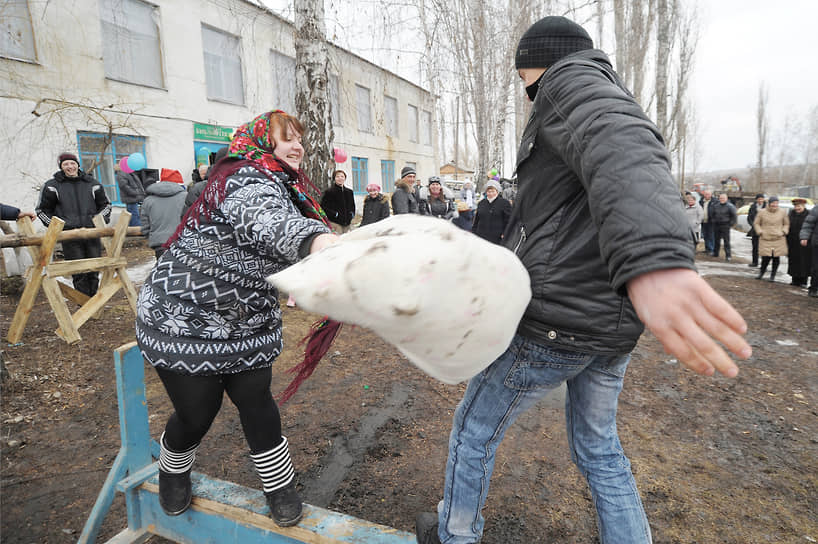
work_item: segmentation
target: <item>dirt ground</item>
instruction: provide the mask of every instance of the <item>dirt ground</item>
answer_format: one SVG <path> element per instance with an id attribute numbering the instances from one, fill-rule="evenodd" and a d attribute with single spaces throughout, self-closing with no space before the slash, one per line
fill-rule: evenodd
<path id="1" fill-rule="evenodd" d="M 644 335 L 634 353 L 620 404 L 619 425 L 622 443 L 631 461 L 657 543 L 801 543 L 818 541 L 818 301 L 788 284 L 755 281 L 745 263 L 735 262 L 745 271 L 737 276 L 706 276 L 707 281 L 745 315 L 754 352 L 735 379 L 699 377 L 669 358 L 650 334 Z M 441 495 L 451 415 L 465 387 L 443 385 L 414 368 L 394 349 L 367 330 L 346 326 L 325 361 L 281 412 L 305 501 L 411 532 L 417 511 L 433 509 Z M 0 540 L 8 544 L 75 542 L 117 453 L 119 440 L 112 349 L 133 340 L 133 315 L 123 295 L 117 295 L 99 320 L 90 321 L 80 329 L 84 341 L 69 346 L 53 334 L 57 322 L 41 292 L 20 345 L 8 346 L 4 338 L 20 296 L 3 293 L 0 302 L 4 358 L 12 377 L 2 385 Z M 558 393 L 518 420 L 501 446 L 486 509 L 485 543 L 593 543 L 598 541 L 591 498 L 583 479 L 570 461 L 564 428 L 562 402 Z M 200 449 L 195 470 L 254 488 L 259 484 L 249 461 L 236 409 L 227 401 Z M 290 383 L 284 371 L 299 359 L 297 343 L 317 316 L 285 307 L 285 353 L 274 368 L 274 394 Z M 146 371 L 151 433 L 157 439 L 171 408 L 153 370 Z M 104 525 L 100 541 L 111 537 L 125 527 L 124 499 L 119 495 Z M 139 242 L 129 243 L 126 254 L 132 264 L 150 262 L 153 254 Z"/>

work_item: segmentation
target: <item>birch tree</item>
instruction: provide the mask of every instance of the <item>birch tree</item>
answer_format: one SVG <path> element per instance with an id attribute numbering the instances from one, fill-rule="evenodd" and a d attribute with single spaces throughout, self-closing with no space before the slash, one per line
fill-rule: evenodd
<path id="1" fill-rule="evenodd" d="M 756 115 L 757 143 L 756 180 L 760 189 L 763 190 L 762 183 L 762 177 L 765 164 L 765 155 L 767 150 L 768 140 L 768 114 L 767 110 L 768 92 L 765 83 L 762 81 L 759 85 Z"/>
<path id="2" fill-rule="evenodd" d="M 320 191 L 332 186 L 331 174 L 335 166 L 332 150 L 334 135 L 331 117 L 331 104 L 329 98 L 328 71 L 328 51 L 323 0 L 301 0 L 295 3 L 296 90 L 295 103 L 299 118 L 306 127 L 302 142 L 306 153 L 301 167 Z"/>

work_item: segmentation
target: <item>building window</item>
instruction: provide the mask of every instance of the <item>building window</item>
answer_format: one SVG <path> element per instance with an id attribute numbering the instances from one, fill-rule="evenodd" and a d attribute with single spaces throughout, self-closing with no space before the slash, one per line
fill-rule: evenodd
<path id="1" fill-rule="evenodd" d="M 229 34 L 204 25 L 202 25 L 202 36 L 207 92 L 207 98 L 215 100 L 219 100 L 242 105 L 244 101 L 242 71 L 242 64 L 239 38 Z"/>
<path id="2" fill-rule="evenodd" d="M 164 87 L 158 10 L 155 6 L 138 0 L 101 0 L 99 4 L 102 37 L 104 68 L 106 77 L 117 80 L 160 88 Z"/>
<path id="3" fill-rule="evenodd" d="M 120 159 L 138 151 L 145 156 L 145 138 L 137 136 L 115 135 L 111 136 L 103 133 L 79 132 L 77 136 L 80 165 L 84 171 L 91 174 L 104 188 L 106 195 L 111 203 L 122 205 L 116 180 L 115 165 L 117 168 Z"/>
<path id="4" fill-rule="evenodd" d="M 331 117 L 333 126 L 342 126 L 342 124 L 339 78 L 335 75 L 329 75 L 329 94 L 332 112 Z"/>
<path id="5" fill-rule="evenodd" d="M 372 121 L 370 95 L 370 91 L 369 89 L 356 84 L 356 106 L 358 117 L 358 130 L 364 132 L 372 132 Z"/>
<path id="6" fill-rule="evenodd" d="M 277 109 L 281 109 L 291 115 L 296 115 L 295 106 L 295 94 L 296 62 L 294 58 L 272 50 L 271 52 L 273 80 L 273 103 Z"/>
<path id="7" fill-rule="evenodd" d="M 396 99 L 385 95 L 384 98 L 385 120 L 385 131 L 387 136 L 394 138 L 398 138 L 398 107 Z"/>
<path id="8" fill-rule="evenodd" d="M 27 0 L 5 0 L 0 8 L 0 56 L 21 60 L 36 61 L 36 54 L 31 19 Z"/>
<path id="9" fill-rule="evenodd" d="M 382 160 L 381 163 L 382 191 L 387 193 L 394 191 L 395 173 L 395 160 Z"/>
<path id="10" fill-rule="evenodd" d="M 432 144 L 431 113 L 428 111 L 422 111 L 421 116 L 421 128 L 422 144 L 429 146 Z"/>
<path id="11" fill-rule="evenodd" d="M 357 193 L 365 193 L 368 183 L 368 159 L 359 157 L 351 157 L 353 180 L 353 191 Z"/>
<path id="12" fill-rule="evenodd" d="M 412 105 L 408 105 L 408 119 L 409 141 L 412 142 L 418 142 L 418 108 Z"/>

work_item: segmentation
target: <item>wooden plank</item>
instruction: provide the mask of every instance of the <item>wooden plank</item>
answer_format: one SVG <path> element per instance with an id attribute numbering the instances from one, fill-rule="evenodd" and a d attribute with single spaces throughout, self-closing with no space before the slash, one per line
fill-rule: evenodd
<path id="1" fill-rule="evenodd" d="M 115 227 L 110 227 L 106 226 L 101 229 L 95 228 L 86 228 L 74 229 L 63 232 L 58 239 L 58 242 L 74 240 L 89 239 L 100 238 L 104 236 L 113 236 L 115 233 Z M 42 244 L 44 237 L 33 232 L 28 234 L 18 232 L 18 233 L 0 236 L 0 248 L 12 247 L 38 246 Z M 129 237 L 143 237 L 140 227 L 128 227 L 126 234 Z"/>
<path id="2" fill-rule="evenodd" d="M 304 506 L 304 516 L 297 526 L 285 528 L 279 527 L 269 516 L 265 497 L 260 490 L 250 489 L 233 483 L 215 479 L 195 472 L 192 475 L 194 496 L 191 505 L 191 509 L 208 515 L 231 520 L 240 525 L 251 526 L 261 529 L 269 533 L 285 536 L 307 544 L 338 544 L 342 543 L 369 544 L 413 544 L 417 541 L 413 534 L 363 520 L 340 513 L 306 504 Z M 152 479 L 142 484 L 141 488 L 158 495 L 158 480 L 155 475 Z"/>
<path id="3" fill-rule="evenodd" d="M 70 344 L 80 341 L 81 337 L 74 322 L 60 290 L 55 279 L 47 277 L 43 279 L 42 287 L 51 305 L 52 311 L 57 319 L 59 327 L 55 333 Z"/>
<path id="4" fill-rule="evenodd" d="M 69 276 L 82 273 L 100 271 L 109 268 L 115 268 L 128 265 L 125 257 L 114 258 L 106 257 L 99 257 L 97 258 L 92 258 L 64 261 L 52 262 L 46 268 L 46 272 L 49 277 L 64 276 Z"/>
<path id="5" fill-rule="evenodd" d="M 84 323 L 105 306 L 108 301 L 122 286 L 118 281 L 113 281 L 98 289 L 97 293 L 85 304 L 73 314 L 72 320 L 75 327 L 80 328 Z"/>
<path id="6" fill-rule="evenodd" d="M 90 298 L 85 294 L 81 292 L 62 282 L 57 281 L 57 284 L 62 293 L 64 297 L 71 301 L 80 306 L 84 305 Z"/>
<path id="7" fill-rule="evenodd" d="M 27 283 L 16 310 L 7 336 L 8 342 L 14 344 L 20 342 L 24 330 L 43 280 L 43 269 L 49 262 L 58 237 L 64 226 L 64 221 L 58 218 L 54 218 L 48 228 L 38 251 L 32 251 L 33 263 L 30 273 L 30 281 Z M 30 218 L 26 217 L 18 223 L 24 234 L 33 232 L 33 227 Z"/>

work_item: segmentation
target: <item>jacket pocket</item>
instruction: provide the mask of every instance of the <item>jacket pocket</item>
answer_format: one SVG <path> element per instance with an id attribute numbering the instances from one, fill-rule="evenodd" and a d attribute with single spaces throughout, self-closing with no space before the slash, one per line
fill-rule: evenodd
<path id="1" fill-rule="evenodd" d="M 518 156 L 515 171 L 519 169 L 520 165 L 528 159 L 534 151 L 536 138 L 536 132 L 534 132 L 529 135 L 524 135 L 521 141 L 520 147 L 518 151 Z"/>
<path id="2" fill-rule="evenodd" d="M 518 351 L 516 360 L 508 372 L 504 380 L 504 386 L 521 391 L 529 391 L 544 388 L 552 388 L 577 375 L 591 362 L 592 358 L 590 354 L 574 352 L 552 348 L 526 341 Z"/>

